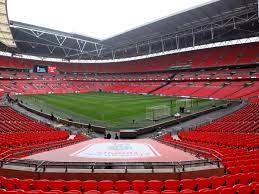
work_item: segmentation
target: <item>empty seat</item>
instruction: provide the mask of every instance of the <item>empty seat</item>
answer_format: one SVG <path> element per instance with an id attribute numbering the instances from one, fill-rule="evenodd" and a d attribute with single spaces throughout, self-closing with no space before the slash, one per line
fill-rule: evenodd
<path id="1" fill-rule="evenodd" d="M 248 185 L 244 185 L 242 186 L 241 186 L 236 190 L 238 194 L 248 194 L 252 193 L 253 189 L 253 188 Z"/>
<path id="2" fill-rule="evenodd" d="M 143 180 L 133 180 L 132 183 L 132 188 L 133 190 L 137 190 L 137 191 L 141 192 L 145 190 L 146 190 L 146 182 Z"/>
<path id="3" fill-rule="evenodd" d="M 220 190 L 220 194 L 235 194 L 235 190 L 232 188 L 222 188 L 224 189 Z"/>
<path id="4" fill-rule="evenodd" d="M 18 194 L 18 191 L 2 191 L 2 194 Z"/>
<path id="5" fill-rule="evenodd" d="M 208 189 L 203 189 L 199 190 L 199 192 L 197 193 L 202 194 L 219 194 L 219 191 L 214 189 L 210 189 L 206 188 Z"/>
<path id="6" fill-rule="evenodd" d="M 110 190 L 103 192 L 103 194 L 120 194 L 120 192 L 115 190 Z"/>
<path id="7" fill-rule="evenodd" d="M 49 191 L 49 180 L 43 179 L 41 180 L 35 180 L 32 182 L 32 186 L 34 190 L 36 190 Z"/>
<path id="8" fill-rule="evenodd" d="M 163 186 L 162 181 L 158 180 L 151 180 L 149 181 L 148 182 L 148 189 L 151 190 L 159 191 L 160 192 Z"/>
<path id="9" fill-rule="evenodd" d="M 160 192 L 153 190 L 146 190 L 141 193 L 143 194 L 160 194 Z"/>
<path id="10" fill-rule="evenodd" d="M 65 192 L 67 194 L 81 194 L 81 192 L 77 190 L 73 190 Z M 57 194 L 58 194 L 58 193 L 57 192 Z"/>
<path id="11" fill-rule="evenodd" d="M 1 186 L 2 185 L 4 189 L 9 190 L 14 190 L 15 188 L 16 183 L 20 180 L 16 178 L 12 178 L 8 179 L 7 178 L 3 178 L 1 182 Z"/>
<path id="12" fill-rule="evenodd" d="M 235 185 L 237 183 L 238 183 L 239 178 L 238 175 L 229 175 L 231 176 L 227 176 L 226 181 L 226 186 L 231 187 Z"/>
<path id="13" fill-rule="evenodd" d="M 254 194 L 259 194 L 259 184 L 256 184 L 253 188 Z"/>
<path id="14" fill-rule="evenodd" d="M 250 183 L 252 181 L 253 177 L 254 176 L 250 173 L 246 173 L 244 174 L 240 174 L 239 177 L 239 183 L 242 184 L 246 185 Z"/>
<path id="15" fill-rule="evenodd" d="M 73 180 L 69 181 L 65 181 L 65 186 L 67 190 L 67 191 L 76 190 L 77 191 L 81 191 L 81 181 L 77 180 Z"/>
<path id="16" fill-rule="evenodd" d="M 198 193 L 196 191 L 189 189 L 184 189 L 183 191 L 182 189 L 180 193 L 186 193 L 193 194 Z"/>
<path id="17" fill-rule="evenodd" d="M 214 176 L 210 178 L 211 183 L 212 185 L 211 184 L 212 189 L 215 189 L 219 187 L 224 185 L 226 181 L 226 180 L 225 176 L 219 177 Z"/>
<path id="18" fill-rule="evenodd" d="M 64 192 L 60 190 L 52 190 L 49 192 L 54 192 L 58 194 L 64 194 Z"/>
<path id="19" fill-rule="evenodd" d="M 165 190 L 160 193 L 162 194 L 178 194 L 179 192 L 178 191 L 170 190 Z"/>
<path id="20" fill-rule="evenodd" d="M 16 185 L 18 189 L 23 189 L 21 190 L 27 191 L 31 190 L 31 186 L 33 181 L 32 179 L 22 179 L 19 181 L 17 181 Z"/>
<path id="21" fill-rule="evenodd" d="M 99 181 L 98 186 L 98 187 L 101 192 L 110 191 L 108 190 L 113 190 L 113 181 L 109 180 L 101 180 L 103 181 Z"/>
<path id="22" fill-rule="evenodd" d="M 95 180 L 87 180 L 82 182 L 82 187 L 83 191 L 84 191 L 87 192 L 85 191 L 97 190 L 97 181 Z"/>
<path id="23" fill-rule="evenodd" d="M 122 193 L 125 191 L 129 190 L 130 189 L 130 185 L 129 181 L 125 180 L 120 180 L 115 182 L 115 186 L 116 190 L 117 190 Z"/>
<path id="24" fill-rule="evenodd" d="M 38 194 L 59 194 L 59 192 L 57 191 L 43 192 L 42 191 L 40 192 L 39 190 Z M 34 194 L 32 193 L 26 193 L 29 194 Z M 34 191 L 29 191 L 32 192 L 36 192 Z M 67 194 L 69 194 L 68 192 Z M 75 194 L 75 193 L 74 192 L 74 194 Z"/>
<path id="25" fill-rule="evenodd" d="M 205 188 L 209 188 L 211 184 L 210 181 L 210 179 L 204 178 L 198 178 L 197 180 L 196 178 L 197 186 L 198 191 L 199 190 Z"/>
<path id="26" fill-rule="evenodd" d="M 89 190 L 85 192 L 83 193 L 85 194 L 101 194 L 101 192 L 96 190 Z"/>
<path id="27" fill-rule="evenodd" d="M 180 181 L 178 180 L 165 180 L 164 182 L 165 190 L 173 190 L 178 191 L 180 188 Z"/>
<path id="28" fill-rule="evenodd" d="M 54 192 L 48 193 L 50 192 L 45 192 L 38 190 L 34 190 L 32 191 L 25 191 L 21 193 L 28 194 L 44 194 L 42 193 L 51 194 L 59 194 Z M 17 193 L 19 194 L 19 192 Z"/>
<path id="29" fill-rule="evenodd" d="M 197 189 L 196 188 L 196 181 L 191 179 L 183 179 L 182 181 L 181 179 L 182 190 L 188 189 L 193 190 Z"/>
<path id="30" fill-rule="evenodd" d="M 49 182 L 49 186 L 51 190 L 59 190 L 64 191 L 65 183 L 65 181 L 63 180 L 54 180 Z"/>
<path id="31" fill-rule="evenodd" d="M 123 194 L 140 194 L 140 192 L 136 190 L 130 190 L 123 192 Z"/>

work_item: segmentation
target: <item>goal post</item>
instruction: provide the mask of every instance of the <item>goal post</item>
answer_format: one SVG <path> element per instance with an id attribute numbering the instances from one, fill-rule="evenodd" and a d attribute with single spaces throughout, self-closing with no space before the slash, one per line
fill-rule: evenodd
<path id="1" fill-rule="evenodd" d="M 176 107 L 184 107 L 189 108 L 194 106 L 194 100 L 192 99 L 178 99 L 180 100 L 176 100 Z"/>
<path id="2" fill-rule="evenodd" d="M 156 106 L 148 107 L 146 109 L 146 119 L 150 120 L 155 121 L 168 117 L 172 116 L 171 115 L 171 111 L 170 106 L 166 105 L 160 105 Z"/>

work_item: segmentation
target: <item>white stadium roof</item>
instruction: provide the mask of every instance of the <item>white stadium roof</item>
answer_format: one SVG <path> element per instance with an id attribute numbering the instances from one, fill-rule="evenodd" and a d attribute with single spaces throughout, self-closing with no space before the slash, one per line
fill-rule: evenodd
<path id="1" fill-rule="evenodd" d="M 7 10 L 7 0 L 0 0 L 0 42 L 1 42 L 8 47 L 16 47 L 16 44 L 13 38 L 9 25 L 8 15 Z"/>

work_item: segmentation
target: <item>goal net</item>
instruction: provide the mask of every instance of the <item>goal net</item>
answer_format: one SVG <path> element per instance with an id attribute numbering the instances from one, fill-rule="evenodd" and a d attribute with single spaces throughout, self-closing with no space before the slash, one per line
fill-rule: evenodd
<path id="1" fill-rule="evenodd" d="M 146 110 L 146 119 L 155 121 L 158 120 L 171 116 L 171 114 L 170 107 L 166 105 L 158 105 L 160 106 L 147 107 Z"/>
<path id="2" fill-rule="evenodd" d="M 194 104 L 192 103 L 194 102 L 193 99 L 178 99 L 180 100 L 176 100 L 176 107 L 184 107 L 188 108 L 189 107 L 193 107 Z"/>

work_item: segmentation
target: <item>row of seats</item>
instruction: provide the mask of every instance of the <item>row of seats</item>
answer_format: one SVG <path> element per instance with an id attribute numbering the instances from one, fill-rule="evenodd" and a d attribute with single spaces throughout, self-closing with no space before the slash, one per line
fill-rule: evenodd
<path id="1" fill-rule="evenodd" d="M 176 81 L 190 80 L 195 81 L 218 80 L 237 80 L 252 79 L 258 78 L 259 72 L 259 68 L 255 67 L 251 68 L 249 67 L 247 68 L 237 69 L 221 68 L 210 70 L 212 69 L 192 70 L 192 69 L 181 71 L 152 72 L 127 73 L 112 73 L 108 74 L 84 73 L 70 74 L 72 73 L 62 74 L 58 74 L 54 75 L 50 74 L 44 74 L 34 73 L 15 71 L 7 71 L 0 70 L 0 79 L 21 80 L 46 80 L 50 81 L 52 80 L 73 81 L 71 80 L 88 81 L 156 81 L 154 80 L 165 81 L 167 80 Z"/>
<path id="2" fill-rule="evenodd" d="M 245 85 L 248 83 L 246 81 L 230 82 L 225 82 L 219 81 L 213 82 L 184 82 L 180 81 L 182 82 L 172 82 L 169 84 L 153 92 L 153 94 L 159 95 L 174 96 L 181 96 L 200 97 L 222 99 L 222 98 L 231 99 L 247 98 L 257 96 L 259 95 L 259 83 L 258 81 L 250 82 L 249 85 Z"/>
<path id="3" fill-rule="evenodd" d="M 58 93 L 65 93 L 82 92 L 97 91 L 101 90 L 111 92 L 145 93 L 151 93 L 155 95 L 176 96 L 187 96 L 209 98 L 223 98 L 232 99 L 247 98 L 254 97 L 259 95 L 259 81 L 253 81 L 246 85 L 248 82 L 244 81 L 240 81 L 236 82 L 234 81 L 226 83 L 227 82 L 172 82 L 169 84 L 165 84 L 165 82 L 158 82 L 160 81 L 152 82 L 138 82 L 134 81 L 128 82 L 91 82 L 69 81 L 46 81 L 38 80 L 30 81 L 20 80 L 15 82 L 8 80 L 0 81 L 0 87 L 6 92 L 12 95 L 19 94 L 35 94 Z"/>
<path id="4" fill-rule="evenodd" d="M 65 192 L 74 191 L 85 192 L 94 190 L 102 192 L 102 193 L 106 191 L 115 190 L 121 193 L 129 190 L 133 190 L 137 191 L 141 193 L 147 190 L 160 192 L 163 191 L 178 192 L 186 190 L 197 191 L 204 189 L 233 188 L 240 186 L 247 186 L 252 184 L 254 186 L 259 184 L 259 173 L 251 173 L 247 174 L 226 175 L 222 177 L 214 176 L 207 178 L 188 179 L 178 180 L 167 180 L 163 181 L 159 180 L 150 180 L 146 182 L 145 180 L 133 180 L 132 182 L 125 180 L 119 180 L 114 182 L 111 180 L 100 180 L 102 181 L 90 180 L 83 181 L 75 180 L 66 181 L 62 180 L 49 180 L 43 179 L 39 180 L 25 179 L 10 178 L 0 177 L 1 188 L 9 191 L 16 190 L 25 190 L 23 191 L 40 190 L 45 192 L 52 191 L 58 191 Z"/>

